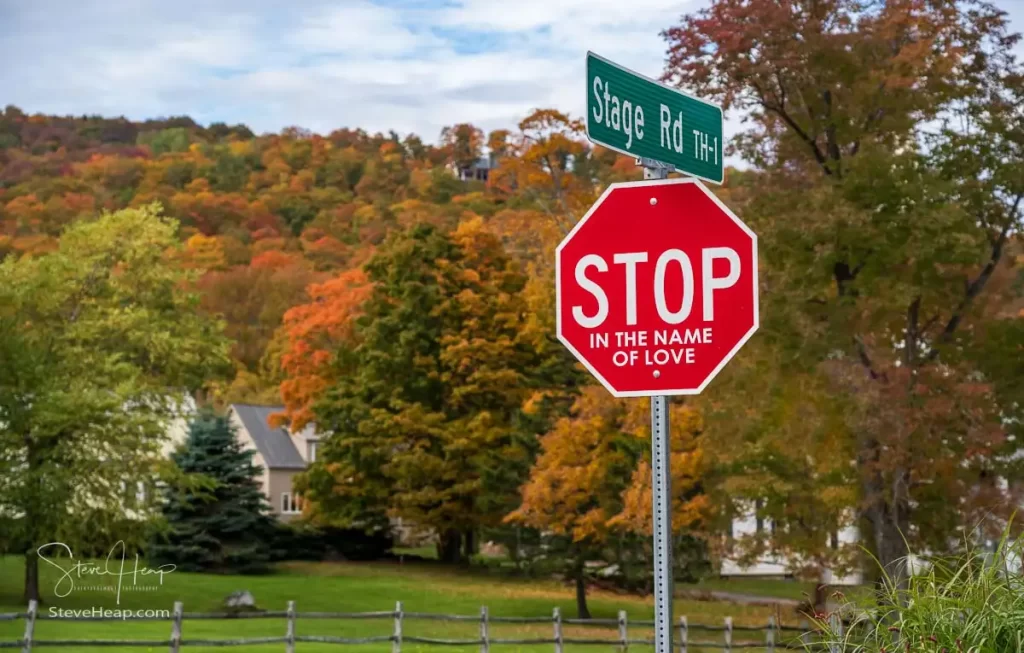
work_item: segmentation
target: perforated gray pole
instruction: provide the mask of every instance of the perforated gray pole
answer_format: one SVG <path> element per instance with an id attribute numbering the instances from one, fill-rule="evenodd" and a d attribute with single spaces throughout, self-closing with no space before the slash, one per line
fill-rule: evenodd
<path id="1" fill-rule="evenodd" d="M 652 426 L 653 531 L 655 616 L 655 653 L 668 653 L 672 652 L 673 600 L 671 533 L 671 488 L 669 469 L 669 427 L 668 400 L 666 396 L 653 396 L 651 400 Z"/>
<path id="2" fill-rule="evenodd" d="M 671 500 L 668 398 L 664 396 L 652 396 L 651 401 L 652 433 L 652 487 L 655 617 L 655 653 L 672 653 L 673 611 L 673 592 L 671 534 Z M 667 179 L 669 169 L 651 160 L 641 159 L 645 179 Z"/>

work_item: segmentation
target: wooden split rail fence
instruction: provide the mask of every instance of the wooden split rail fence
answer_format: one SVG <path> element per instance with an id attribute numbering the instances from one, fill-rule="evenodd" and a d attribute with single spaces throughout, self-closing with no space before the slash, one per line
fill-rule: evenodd
<path id="1" fill-rule="evenodd" d="M 295 653 L 296 643 L 359 644 L 390 643 L 392 653 L 400 653 L 403 642 L 431 645 L 479 647 L 480 653 L 489 653 L 490 647 L 500 645 L 552 645 L 554 653 L 563 653 L 565 645 L 606 645 L 625 653 L 630 645 L 653 645 L 653 638 L 638 638 L 630 635 L 629 626 L 652 628 L 654 621 L 628 621 L 625 611 L 620 611 L 617 619 L 583 619 L 563 618 L 556 607 L 551 616 L 542 618 L 491 616 L 486 607 L 482 607 L 479 615 L 450 615 L 403 611 L 402 603 L 398 602 L 394 611 L 348 613 L 330 612 L 296 612 L 294 600 L 288 602 L 286 611 L 269 611 L 226 613 L 184 613 L 182 602 L 175 602 L 171 616 L 130 617 L 80 616 L 56 618 L 38 614 L 36 601 L 31 601 L 26 613 L 0 614 L 0 621 L 25 619 L 24 637 L 17 641 L 0 641 L 0 648 L 20 648 L 23 653 L 30 653 L 34 647 L 102 646 L 107 647 L 168 647 L 169 653 L 179 653 L 184 647 L 207 646 L 245 646 L 269 644 L 284 644 L 286 653 Z M 782 627 L 772 618 L 764 627 L 735 626 L 728 616 L 721 625 L 691 624 L 681 616 L 674 630 L 675 650 L 684 653 L 691 649 L 720 649 L 727 652 L 737 649 L 761 649 L 771 652 L 780 649 L 803 648 L 810 640 L 809 628 Z M 170 638 L 161 640 L 113 640 L 37 639 L 34 634 L 37 621 L 171 621 Z M 240 619 L 286 619 L 286 630 L 284 636 L 235 639 L 191 639 L 186 637 L 183 623 L 188 620 L 235 620 Z M 392 620 L 391 634 L 363 637 L 297 635 L 296 624 L 300 620 Z M 423 620 L 479 623 L 479 636 L 471 639 L 444 639 L 403 634 L 403 624 L 408 620 Z M 552 637 L 510 639 L 490 636 L 490 624 L 551 624 Z M 563 626 L 617 628 L 617 638 L 565 636 Z M 691 639 L 691 632 L 720 633 L 718 641 Z"/>

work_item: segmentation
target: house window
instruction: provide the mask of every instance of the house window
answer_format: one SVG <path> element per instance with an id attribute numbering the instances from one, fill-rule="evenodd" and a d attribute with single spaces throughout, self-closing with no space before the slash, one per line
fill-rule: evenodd
<path id="1" fill-rule="evenodd" d="M 755 504 L 756 529 L 756 533 L 759 534 L 763 533 L 764 529 L 764 519 L 761 513 L 764 507 L 764 501 L 759 499 Z"/>
<path id="2" fill-rule="evenodd" d="M 290 492 L 283 492 L 281 495 L 281 514 L 297 514 L 301 512 L 301 501 L 298 496 Z"/>
<path id="3" fill-rule="evenodd" d="M 839 540 L 837 531 L 832 531 L 829 538 L 830 540 L 829 545 L 830 543 L 830 548 L 834 549 L 834 550 L 839 548 Z"/>
<path id="4" fill-rule="evenodd" d="M 316 461 L 317 441 L 313 440 L 307 443 L 308 451 L 307 460 L 311 463 Z"/>
<path id="5" fill-rule="evenodd" d="M 146 484 L 142 481 L 136 481 L 134 485 L 134 493 L 128 488 L 132 487 L 124 480 L 119 482 L 119 488 L 122 496 L 127 504 L 134 505 L 138 505 L 144 503 L 147 497 Z"/>

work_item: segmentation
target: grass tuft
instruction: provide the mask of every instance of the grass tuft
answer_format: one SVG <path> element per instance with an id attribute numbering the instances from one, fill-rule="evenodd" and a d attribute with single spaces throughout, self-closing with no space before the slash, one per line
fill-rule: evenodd
<path id="1" fill-rule="evenodd" d="M 911 578 L 905 590 L 898 587 L 886 576 L 881 589 L 870 601 L 851 602 L 836 612 L 852 619 L 852 624 L 841 628 L 835 618 L 820 620 L 816 625 L 823 630 L 823 645 L 845 653 L 895 653 L 905 651 L 963 653 L 1024 653 L 1024 579 L 1021 575 L 1021 562 L 1024 558 L 1024 541 L 1013 541 L 1006 534 L 993 554 L 970 544 L 963 555 L 930 560 L 927 569 Z"/>

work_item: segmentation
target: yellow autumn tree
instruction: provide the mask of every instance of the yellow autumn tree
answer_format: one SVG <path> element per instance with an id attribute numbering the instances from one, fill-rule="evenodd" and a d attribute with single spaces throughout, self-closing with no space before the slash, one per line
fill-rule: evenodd
<path id="1" fill-rule="evenodd" d="M 699 532 L 711 509 L 710 499 L 698 489 L 705 470 L 705 458 L 701 440 L 704 424 L 703 414 L 695 408 L 678 400 L 670 405 L 670 468 L 672 499 L 672 529 L 675 534 Z M 653 532 L 651 463 L 648 455 L 637 464 L 629 487 L 623 495 L 623 510 L 610 521 L 609 526 L 648 536 Z M 626 431 L 649 447 L 651 435 L 649 401 L 630 400 L 628 404 L 624 426 Z"/>
<path id="2" fill-rule="evenodd" d="M 574 404 L 570 417 L 561 418 L 541 440 L 541 452 L 521 493 L 522 505 L 505 519 L 550 534 L 551 545 L 566 557 L 568 575 L 574 580 L 579 614 L 587 615 L 585 562 L 612 557 L 612 544 L 620 539 L 647 541 L 651 535 L 650 444 L 649 401 L 615 399 L 601 386 L 586 386 Z M 705 522 L 710 503 L 700 488 L 705 464 L 702 449 L 703 418 L 697 409 L 679 402 L 671 408 L 671 470 L 673 485 L 673 530 L 678 534 L 699 532 Z"/>
<path id="3" fill-rule="evenodd" d="M 573 416 L 558 420 L 553 429 L 541 438 L 541 450 L 528 481 L 521 489 L 522 505 L 506 517 L 506 521 L 525 525 L 554 535 L 564 547 L 569 573 L 575 583 L 578 614 L 579 618 L 590 618 L 586 602 L 585 563 L 589 557 L 599 556 L 609 534 L 609 521 L 619 511 L 621 494 L 629 474 L 631 458 L 621 445 L 622 437 L 618 427 L 624 415 L 623 404 L 609 396 L 603 387 L 591 386 L 585 388 L 573 407 Z"/>
<path id="4" fill-rule="evenodd" d="M 597 196 L 595 187 L 590 179 L 577 173 L 575 164 L 587 158 L 590 151 L 584 139 L 584 122 L 552 109 L 538 109 L 519 122 L 519 132 L 513 138 L 513 144 L 509 149 L 512 155 L 502 159 L 497 169 L 493 171 L 488 183 L 492 190 L 500 195 L 514 196 L 530 204 L 555 223 L 562 232 L 568 232 Z"/>
<path id="5" fill-rule="evenodd" d="M 217 236 L 207 236 L 201 233 L 196 233 L 187 240 L 182 258 L 184 267 L 197 268 L 204 270 L 219 270 L 226 268 L 226 260 L 224 247 Z"/>

